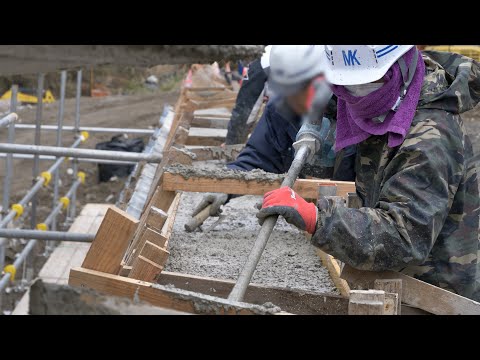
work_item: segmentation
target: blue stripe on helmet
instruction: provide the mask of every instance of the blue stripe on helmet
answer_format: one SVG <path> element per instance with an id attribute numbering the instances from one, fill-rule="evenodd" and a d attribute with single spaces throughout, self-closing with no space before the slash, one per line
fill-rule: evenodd
<path id="1" fill-rule="evenodd" d="M 385 47 L 376 51 L 377 54 L 381 53 L 389 49 L 395 45 L 389 45 Z"/>
<path id="2" fill-rule="evenodd" d="M 378 52 L 377 54 L 378 58 L 380 58 L 384 56 L 398 48 L 398 45 L 395 46 L 387 51 L 382 53 L 383 54 L 378 55 Z"/>

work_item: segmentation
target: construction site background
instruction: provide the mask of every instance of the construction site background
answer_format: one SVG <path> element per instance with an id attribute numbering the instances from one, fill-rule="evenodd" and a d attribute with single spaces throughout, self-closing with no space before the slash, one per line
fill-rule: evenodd
<path id="1" fill-rule="evenodd" d="M 185 77 L 188 67 L 181 65 L 163 65 L 150 68 L 105 65 L 95 67 L 94 72 L 95 83 L 107 88 L 111 95 L 104 97 L 90 97 L 90 69 L 85 69 L 82 84 L 81 112 L 82 126 L 133 128 L 155 128 L 158 124 L 159 118 L 166 104 L 174 105 L 179 95 L 181 80 Z M 86 173 L 86 184 L 77 189 L 77 208 L 79 209 L 87 203 L 115 203 L 127 179 L 112 178 L 112 181 L 99 183 L 97 179 L 98 173 L 97 164 L 81 162 L 79 169 Z M 19 201 L 25 194 L 26 190 L 32 186 L 32 172 L 33 160 L 21 159 L 14 162 L 15 171 L 14 180 L 11 185 L 11 204 Z M 76 71 L 69 71 L 66 92 L 64 126 L 73 125 L 75 114 L 75 101 Z M 37 75 L 19 75 L 17 76 L 0 77 L 0 93 L 3 94 L 14 83 L 27 88 L 36 88 Z M 47 188 L 38 193 L 37 217 L 42 220 L 50 213 L 53 199 L 53 184 L 49 184 Z M 13 308 L 24 292 L 18 287 L 7 288 L 0 311 Z M 59 107 L 59 100 L 50 104 L 43 104 L 43 125 L 56 125 Z M 19 105 L 17 112 L 21 120 L 19 123 L 35 123 L 36 105 Z M 57 100 L 59 99 L 60 84 L 58 72 L 45 74 L 45 89 L 50 89 Z M 59 187 L 60 194 L 65 193 L 71 186 L 74 180 L 65 173 L 73 165 L 68 160 L 61 167 L 61 183 Z M 91 137 L 82 147 L 94 149 L 97 143 L 110 140 L 114 136 L 120 134 L 110 133 L 103 134 L 99 133 Z M 12 262 L 16 253 L 22 250 L 25 240 L 13 240 L 6 252 L 7 262 Z M 44 241 L 39 246 L 36 256 L 32 256 L 35 273 L 39 271 L 48 258 L 40 255 L 44 252 Z M 32 144 L 32 132 L 17 130 L 16 135 L 16 144 Z M 57 132 L 43 131 L 41 135 L 42 145 L 55 145 Z M 58 231 L 68 230 L 69 224 L 65 224 L 65 212 L 58 215 Z M 74 132 L 63 132 L 62 141 L 66 147 L 74 141 Z M 158 79 L 158 88 L 147 87 L 145 81 L 150 75 L 155 75 Z M 1 99 L 0 112 L 8 112 L 10 102 Z M 40 168 L 45 169 L 52 165 L 54 161 L 41 161 Z M 29 227 L 29 217 L 16 223 L 16 227 L 21 227 L 23 221 Z M 0 142 L 6 142 L 7 136 L 6 132 L 1 132 Z M 4 167 L 0 166 L 0 183 L 4 178 Z M 143 140 L 147 144 L 149 136 L 143 136 Z"/>

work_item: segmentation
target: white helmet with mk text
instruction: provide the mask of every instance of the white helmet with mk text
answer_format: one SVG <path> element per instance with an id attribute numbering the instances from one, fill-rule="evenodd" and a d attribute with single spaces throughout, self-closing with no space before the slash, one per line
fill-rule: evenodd
<path id="1" fill-rule="evenodd" d="M 415 45 L 325 45 L 324 57 L 326 64 L 325 76 L 330 83 L 337 85 L 359 85 L 373 82 L 381 79 L 392 65 Z"/>
<path id="2" fill-rule="evenodd" d="M 325 71 L 324 56 L 324 45 L 274 45 L 271 50 L 270 57 L 270 73 L 268 83 L 274 93 L 283 96 L 287 96 L 292 95 L 303 89 L 308 82 Z"/>

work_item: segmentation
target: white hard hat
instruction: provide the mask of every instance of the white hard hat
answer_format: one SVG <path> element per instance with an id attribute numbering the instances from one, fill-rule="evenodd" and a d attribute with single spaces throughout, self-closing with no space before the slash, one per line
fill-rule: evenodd
<path id="1" fill-rule="evenodd" d="M 393 64 L 415 45 L 325 45 L 324 57 L 326 64 L 325 76 L 330 83 L 337 85 L 358 85 L 373 82 L 382 78 Z"/>
<path id="2" fill-rule="evenodd" d="M 307 82 L 324 72 L 325 68 L 324 51 L 324 45 L 274 45 L 271 50 L 270 57 L 270 71 L 269 82 L 270 86 L 275 93 L 281 96 L 286 96 L 293 95 L 304 87 Z"/>
<path id="3" fill-rule="evenodd" d="M 270 66 L 270 55 L 272 47 L 272 45 L 265 46 L 264 53 L 261 58 L 261 65 L 264 70 Z"/>

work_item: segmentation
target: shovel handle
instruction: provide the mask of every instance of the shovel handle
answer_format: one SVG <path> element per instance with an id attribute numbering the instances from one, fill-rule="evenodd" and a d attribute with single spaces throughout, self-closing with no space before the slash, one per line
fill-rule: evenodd
<path id="1" fill-rule="evenodd" d="M 209 205 L 201 211 L 196 215 L 191 218 L 185 225 L 184 227 L 187 232 L 192 232 L 197 228 L 202 225 L 207 218 L 210 217 L 210 210 L 212 205 Z"/>

